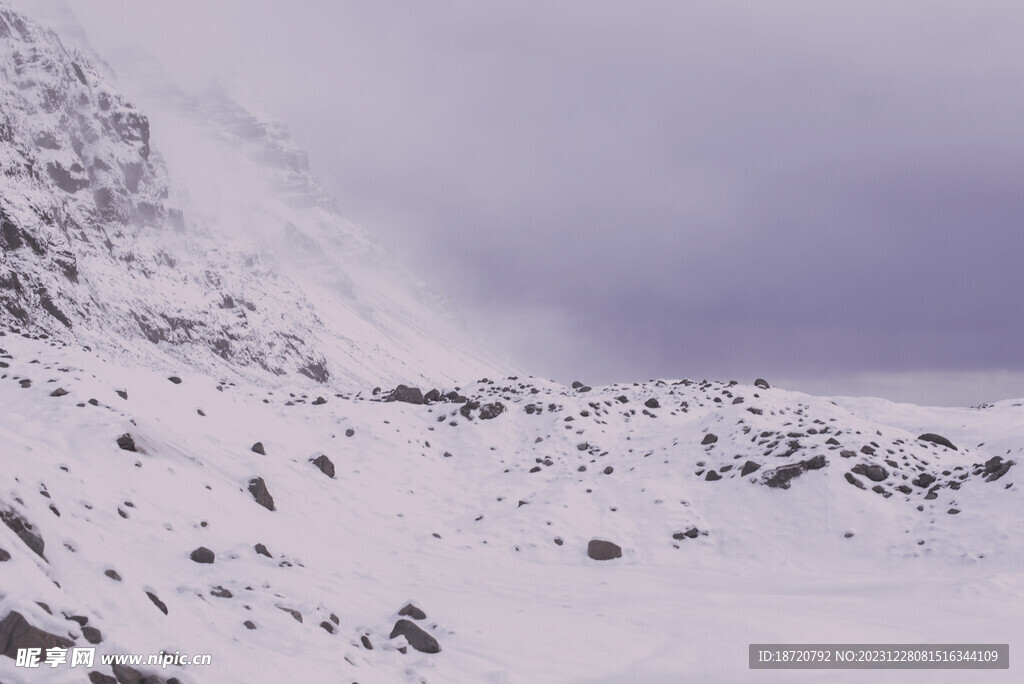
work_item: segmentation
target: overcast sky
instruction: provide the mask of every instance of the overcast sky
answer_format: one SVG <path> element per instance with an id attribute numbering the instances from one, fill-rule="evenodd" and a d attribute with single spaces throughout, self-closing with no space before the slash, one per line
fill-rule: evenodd
<path id="1" fill-rule="evenodd" d="M 971 403 L 1024 395 L 1024 6 L 1018 0 L 802 2 L 663 1 L 353 2 L 79 0 L 73 3 L 98 49 L 135 41 L 156 55 L 178 80 L 192 88 L 213 82 L 242 88 L 288 124 L 345 215 L 377 232 L 458 303 L 476 323 L 505 338 L 522 365 L 539 375 L 596 383 L 665 377 L 766 378 L 819 393 L 866 393 L 927 403 Z"/>

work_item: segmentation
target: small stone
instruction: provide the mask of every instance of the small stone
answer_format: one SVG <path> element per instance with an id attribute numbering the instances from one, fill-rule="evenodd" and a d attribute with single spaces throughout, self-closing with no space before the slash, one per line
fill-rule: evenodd
<path id="1" fill-rule="evenodd" d="M 708 471 L 705 477 L 705 481 L 717 481 L 722 479 L 721 475 L 719 475 L 717 471 L 713 469 Z"/>
<path id="2" fill-rule="evenodd" d="M 116 441 L 119 447 L 123 450 L 134 452 L 138 451 L 136 445 L 132 437 L 128 432 L 118 437 Z"/>
<path id="3" fill-rule="evenodd" d="M 99 629 L 88 626 L 82 627 L 82 636 L 91 644 L 99 644 L 102 640 L 102 635 Z"/>
<path id="4" fill-rule="evenodd" d="M 766 390 L 770 388 L 769 383 L 762 378 L 757 378 L 754 383 L 754 386 L 760 389 L 764 389 Z"/>
<path id="5" fill-rule="evenodd" d="M 327 456 L 322 454 L 315 459 L 310 459 L 311 462 L 325 475 L 333 479 L 335 476 L 335 467 L 332 461 Z"/>
<path id="6" fill-rule="evenodd" d="M 255 623 L 250 620 L 246 620 L 243 624 L 247 629 L 251 630 L 255 630 L 257 628 L 256 627 Z"/>
<path id="7" fill-rule="evenodd" d="M 190 557 L 194 562 L 204 564 L 214 564 L 215 556 L 214 552 L 206 547 L 201 546 L 191 552 Z"/>
<path id="8" fill-rule="evenodd" d="M 423 620 L 427 617 L 424 611 L 423 611 L 411 603 L 407 603 L 398 613 L 399 616 L 411 617 L 416 620 Z"/>
<path id="9" fill-rule="evenodd" d="M 917 439 L 923 441 L 934 443 L 948 448 L 954 450 L 959 450 L 948 439 L 940 435 L 933 433 L 926 433 L 919 436 Z"/>
<path id="10" fill-rule="evenodd" d="M 276 510 L 273 498 L 270 494 L 262 477 L 257 477 L 249 480 L 248 490 L 258 504 L 271 511 Z"/>
<path id="11" fill-rule="evenodd" d="M 67 390 L 59 387 L 49 394 L 52 397 L 60 397 L 64 396 L 68 394 Z"/>
<path id="12" fill-rule="evenodd" d="M 165 603 L 162 602 L 154 593 L 147 591 L 146 593 L 149 598 L 158 609 L 166 615 L 168 614 L 168 609 Z"/>
<path id="13" fill-rule="evenodd" d="M 603 473 L 607 475 L 612 474 L 614 470 L 612 466 L 608 466 L 603 469 Z"/>
<path id="14" fill-rule="evenodd" d="M 252 445 L 251 450 L 253 452 L 262 455 L 266 455 L 265 447 L 262 442 L 257 442 Z"/>
<path id="15" fill-rule="evenodd" d="M 746 476 L 760 469 L 761 465 L 755 462 L 748 460 L 744 465 L 741 470 L 741 476 Z"/>
<path id="16" fill-rule="evenodd" d="M 660 403 L 658 399 L 653 397 L 644 402 L 644 406 L 650 409 L 656 409 L 660 408 Z"/>
<path id="17" fill-rule="evenodd" d="M 104 575 L 113 580 L 118 582 L 123 581 L 121 577 L 114 569 L 109 569 L 104 572 Z"/>
<path id="18" fill-rule="evenodd" d="M 171 376 L 167 378 L 171 383 L 176 384 L 181 384 L 182 381 L 180 377 L 176 376 Z"/>
<path id="19" fill-rule="evenodd" d="M 363 635 L 360 637 L 361 645 L 368 650 L 373 650 L 373 647 L 367 635 Z"/>
<path id="20" fill-rule="evenodd" d="M 215 597 L 229 599 L 233 597 L 232 592 L 222 586 L 219 585 L 210 590 L 210 594 Z"/>
<path id="21" fill-rule="evenodd" d="M 704 446 L 716 443 L 718 439 L 717 435 L 708 432 L 702 440 L 701 444 Z"/>

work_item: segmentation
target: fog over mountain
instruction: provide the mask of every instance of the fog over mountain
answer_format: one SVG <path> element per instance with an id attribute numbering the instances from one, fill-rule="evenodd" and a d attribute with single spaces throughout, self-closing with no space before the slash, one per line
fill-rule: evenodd
<path id="1" fill-rule="evenodd" d="M 141 44 L 185 84 L 238 86 L 286 122 L 346 217 L 371 227 L 536 373 L 595 382 L 666 376 L 777 377 L 791 387 L 830 393 L 866 393 L 922 403 L 969 405 L 1023 394 L 1021 355 L 1021 222 L 1024 212 L 1018 185 L 1024 151 L 1016 128 L 1024 109 L 1018 84 L 1024 75 L 1024 11 L 1015 2 L 783 3 L 558 3 L 376 2 L 183 2 L 165 4 L 85 0 L 74 5 L 91 37 L 103 48 Z"/>

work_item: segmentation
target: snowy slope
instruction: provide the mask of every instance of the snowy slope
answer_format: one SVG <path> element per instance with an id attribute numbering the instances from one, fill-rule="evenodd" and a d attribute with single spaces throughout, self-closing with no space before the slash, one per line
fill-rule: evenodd
<path id="1" fill-rule="evenodd" d="M 0 617 L 16 610 L 38 629 L 84 643 L 81 628 L 62 614 L 83 616 L 102 633 L 99 653 L 211 653 L 214 665 L 159 671 L 182 682 L 323 681 L 389 682 L 966 681 L 964 672 L 748 671 L 747 643 L 1010 642 L 1012 651 L 1022 643 L 1024 502 L 1015 483 L 1022 446 L 1021 402 L 958 410 L 829 399 L 742 384 L 680 381 L 575 389 L 532 379 L 483 380 L 456 390 L 470 402 L 409 403 L 376 401 L 370 394 L 336 396 L 228 383 L 185 369 L 173 376 L 107 362 L 79 348 L 7 333 L 0 386 L 0 443 L 7 485 L 0 495 L 0 508 L 30 524 L 45 544 L 43 560 L 9 528 L 0 525 L 0 545 L 12 558 L 0 564 Z M 400 609 L 410 602 L 427 613 L 420 626 L 438 640 L 440 653 L 398 652 L 405 638 L 389 639 Z M 0 682 L 84 681 L 83 672 L 66 669 L 48 679 L 28 676 L 0 657 Z M 594 537 L 619 544 L 621 559 L 592 561 L 586 550 Z M 262 477 L 276 510 L 263 508 L 247 489 Z M 825 461 L 778 486 L 780 472 L 818 457 Z M 1015 682 L 1013 670 L 986 672 L 984 681 Z M 958 449 L 917 439 L 921 433 L 939 433 Z M 189 559 L 200 546 L 216 554 L 211 565 Z M 312 461 L 325 455 L 336 471 L 330 478 Z M 129 432 L 139 451 L 120 449 L 116 439 Z M 150 591 L 168 607 L 164 615 L 145 594 Z M 740 476 L 749 461 L 760 467 Z"/>
<path id="2" fill-rule="evenodd" d="M 403 269 L 365 231 L 344 221 L 309 170 L 306 159 L 281 126 L 252 114 L 226 97 L 196 99 L 177 94 L 166 134 L 113 85 L 108 69 L 81 48 L 68 48 L 50 31 L 0 4 L 0 301 L 0 316 L 7 324 L 100 348 L 147 365 L 167 367 L 173 358 L 207 370 L 274 382 L 287 375 L 340 387 L 353 382 L 445 381 L 494 371 L 492 353 L 471 342 L 445 300 Z M 170 172 L 160 150 L 172 151 Z"/>

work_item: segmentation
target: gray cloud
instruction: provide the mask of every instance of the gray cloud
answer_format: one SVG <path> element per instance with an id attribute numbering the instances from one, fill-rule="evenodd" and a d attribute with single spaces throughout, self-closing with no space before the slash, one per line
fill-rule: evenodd
<path id="1" fill-rule="evenodd" d="M 83 0 L 75 5 L 100 48 L 130 36 L 157 54 L 183 82 L 241 85 L 288 124 L 348 216 L 378 230 L 475 317 L 504 336 L 526 365 L 565 380 L 580 374 L 593 381 L 669 376 L 779 375 L 797 379 L 839 375 L 1024 370 L 1019 341 L 1024 338 L 1024 237 L 1024 141 L 1018 130 L 1024 115 L 1024 11 L 1017 2 L 809 3 L 549 2 L 179 2 L 168 4 Z M 918 400 L 935 397 L 931 382 Z"/>

